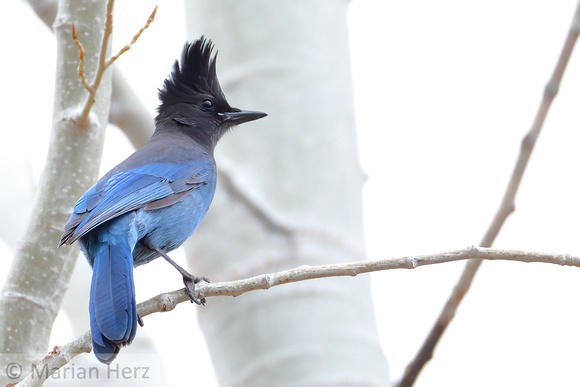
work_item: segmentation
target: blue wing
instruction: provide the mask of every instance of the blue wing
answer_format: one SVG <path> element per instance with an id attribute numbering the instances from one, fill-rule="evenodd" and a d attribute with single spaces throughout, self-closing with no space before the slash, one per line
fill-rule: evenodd
<path id="1" fill-rule="evenodd" d="M 117 173 L 108 178 L 103 178 L 87 191 L 77 202 L 74 207 L 74 212 L 67 223 L 59 245 L 72 243 L 91 230 L 107 221 L 126 213 L 144 207 L 149 210 L 160 208 L 176 203 L 189 192 L 207 183 L 210 178 L 214 175 L 209 164 L 197 162 L 183 163 L 156 163 Z"/>

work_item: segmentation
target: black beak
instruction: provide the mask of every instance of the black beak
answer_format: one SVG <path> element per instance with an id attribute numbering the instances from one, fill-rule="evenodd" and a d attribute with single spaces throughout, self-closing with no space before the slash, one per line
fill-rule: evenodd
<path id="1" fill-rule="evenodd" d="M 224 122 L 227 122 L 231 124 L 236 125 L 255 120 L 265 117 L 268 114 L 261 112 L 257 111 L 253 111 L 241 110 L 236 108 L 232 108 L 232 110 L 227 112 L 219 113 L 219 116 L 221 116 Z"/>

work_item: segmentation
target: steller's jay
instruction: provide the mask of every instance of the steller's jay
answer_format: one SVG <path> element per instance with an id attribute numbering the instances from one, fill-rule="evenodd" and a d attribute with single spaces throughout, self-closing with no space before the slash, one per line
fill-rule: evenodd
<path id="1" fill-rule="evenodd" d="M 213 154 L 217 141 L 232 126 L 264 117 L 266 113 L 240 110 L 229 105 L 222 91 L 216 75 L 216 57 L 212 54 L 213 44 L 202 36 L 199 40 L 184 45 L 180 64 L 175 60 L 172 72 L 159 92 L 160 104 L 155 121 L 156 129 L 148 143 L 106 174 L 77 201 L 72 214 L 64 229 L 59 246 L 77 241 L 93 270 L 90 294 L 90 323 L 94 352 L 98 360 L 107 364 L 112 362 L 122 346 L 129 345 L 135 337 L 137 320 L 133 268 L 162 256 L 180 272 L 192 301 L 203 303 L 195 297 L 194 284 L 206 278 L 193 276 L 176 264 L 166 253 L 179 247 L 193 232 L 208 210 L 216 188 L 216 168 Z"/>

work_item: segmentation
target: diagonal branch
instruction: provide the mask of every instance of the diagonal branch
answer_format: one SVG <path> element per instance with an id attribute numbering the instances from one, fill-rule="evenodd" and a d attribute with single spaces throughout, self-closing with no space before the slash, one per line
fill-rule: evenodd
<path id="1" fill-rule="evenodd" d="M 262 289 L 268 289 L 275 286 L 296 282 L 320 278 L 350 276 L 377 271 L 397 269 L 412 269 L 423 266 L 469 259 L 504 260 L 512 261 L 549 263 L 564 266 L 580 267 L 580 256 L 573 256 L 566 254 L 552 254 L 511 250 L 490 249 L 471 246 L 467 248 L 437 254 L 417 256 L 409 256 L 392 259 L 312 266 L 305 265 L 292 269 L 269 274 L 264 274 L 241 280 L 217 283 L 210 283 L 200 282 L 195 286 L 200 298 L 215 296 L 238 296 L 247 292 Z M 91 337 L 90 332 L 86 332 L 76 340 L 61 347 L 55 347 L 35 368 L 43 371 L 30 374 L 16 386 L 23 387 L 41 386 L 44 381 L 60 368 L 66 365 L 74 357 L 81 353 L 87 353 L 91 351 Z M 185 289 L 180 289 L 172 292 L 161 294 L 141 303 L 137 306 L 138 316 L 143 317 L 153 313 L 171 311 L 180 303 L 190 300 Z"/>
<path id="2" fill-rule="evenodd" d="M 155 6 L 155 7 L 151 14 L 147 20 L 145 25 L 137 32 L 128 44 L 121 48 L 119 52 L 115 55 L 106 60 L 106 67 L 108 67 L 120 57 L 120 56 L 131 48 L 133 44 L 135 44 L 141 35 L 150 25 L 154 20 L 158 7 L 159 6 Z"/>
<path id="3" fill-rule="evenodd" d="M 335 246 L 339 246 L 347 251 L 351 252 L 354 256 L 361 258 L 365 256 L 364 251 L 362 251 L 355 246 L 347 242 L 342 238 L 326 230 L 322 230 L 318 228 L 298 226 L 277 215 L 261 200 L 253 195 L 235 176 L 227 161 L 222 158 L 218 169 L 218 179 L 229 196 L 231 201 L 236 201 L 246 208 L 249 212 L 260 224 L 271 232 L 279 235 L 285 238 L 293 245 L 297 237 L 316 239 Z"/>
<path id="4" fill-rule="evenodd" d="M 567 65 L 580 32 L 580 1 L 579 1 L 566 39 L 555 68 L 544 90 L 543 97 L 530 130 L 522 140 L 520 153 L 504 196 L 499 208 L 480 244 L 483 247 L 490 247 L 493 243 L 508 216 L 515 211 L 515 198 L 533 149 L 541 130 L 551 105 L 558 91 Z M 458 307 L 469 288 L 482 262 L 481 260 L 474 260 L 467 263 L 461 276 L 453 291 L 425 341 L 413 360 L 407 367 L 404 374 L 396 387 L 407 387 L 412 386 L 423 367 L 432 357 L 436 345 L 454 316 Z"/>

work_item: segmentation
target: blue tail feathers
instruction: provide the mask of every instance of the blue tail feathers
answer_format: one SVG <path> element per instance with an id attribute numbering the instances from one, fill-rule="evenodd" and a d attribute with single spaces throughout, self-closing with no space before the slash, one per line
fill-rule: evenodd
<path id="1" fill-rule="evenodd" d="M 91 331 L 93 342 L 93 351 L 100 362 L 107 364 L 111 363 L 119 352 L 121 347 L 130 344 L 134 338 L 136 333 L 137 316 L 133 278 L 133 261 L 132 250 L 126 238 L 117 238 L 105 232 L 99 236 L 99 242 L 93 241 L 97 246 L 90 246 L 94 253 L 93 272 L 90 294 L 90 302 L 89 306 Z"/>

